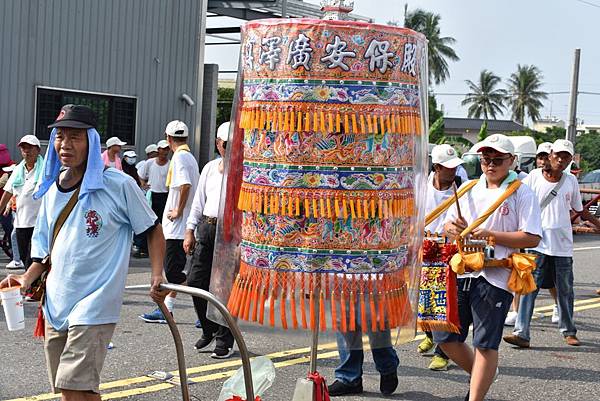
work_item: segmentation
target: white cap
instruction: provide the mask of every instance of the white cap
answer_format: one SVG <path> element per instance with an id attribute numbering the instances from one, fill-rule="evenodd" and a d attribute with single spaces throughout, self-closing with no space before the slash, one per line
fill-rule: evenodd
<path id="1" fill-rule="evenodd" d="M 514 155 L 514 146 L 512 142 L 507 136 L 500 134 L 494 134 L 489 136 L 483 141 L 481 142 L 477 152 L 481 152 L 482 149 L 487 148 L 491 148 L 501 153 L 504 153 Z"/>
<path id="2" fill-rule="evenodd" d="M 153 152 L 157 152 L 158 148 L 157 145 L 153 144 L 149 144 L 145 149 L 145 153 L 148 154 Z"/>
<path id="3" fill-rule="evenodd" d="M 551 152 L 552 144 L 553 143 L 548 142 L 544 142 L 540 144 L 537 149 L 536 154 L 537 155 L 541 153 L 545 153 L 549 154 Z"/>
<path id="4" fill-rule="evenodd" d="M 168 142 L 165 140 L 160 140 L 156 145 L 158 149 L 163 148 L 168 148 L 169 146 Z"/>
<path id="5" fill-rule="evenodd" d="M 569 153 L 570 155 L 574 155 L 574 149 L 573 144 L 571 141 L 564 139 L 557 139 L 552 145 L 551 149 L 553 153 L 556 153 L 564 151 Z"/>
<path id="6" fill-rule="evenodd" d="M 227 141 L 229 136 L 230 122 L 228 121 L 223 123 L 218 127 L 217 132 L 217 138 L 218 138 L 224 141 Z"/>
<path id="7" fill-rule="evenodd" d="M 31 145 L 41 147 L 39 139 L 35 136 L 30 134 L 22 137 L 18 145 L 21 145 L 22 143 L 26 143 Z"/>
<path id="8" fill-rule="evenodd" d="M 458 156 L 457 152 L 450 145 L 446 144 L 440 144 L 442 145 L 437 145 L 432 148 L 431 155 L 433 164 L 439 164 L 447 168 L 455 168 L 465 162 L 460 158 Z"/>
<path id="9" fill-rule="evenodd" d="M 179 120 L 173 120 L 166 125 L 165 132 L 168 136 L 175 137 L 179 137 L 181 138 L 188 137 L 188 129 L 187 125 L 183 122 Z"/>
<path id="10" fill-rule="evenodd" d="M 109 148 L 113 146 L 123 146 L 127 144 L 127 143 L 122 141 L 117 137 L 110 137 L 106 142 L 106 147 Z"/>
<path id="11" fill-rule="evenodd" d="M 133 158 L 137 157 L 137 155 L 135 151 L 131 150 L 124 152 L 123 155 L 125 157 Z"/>
<path id="12" fill-rule="evenodd" d="M 16 164 L 11 164 L 13 165 L 7 166 L 2 168 L 3 171 L 9 173 L 13 171 L 14 171 L 14 170 L 16 166 Z"/>

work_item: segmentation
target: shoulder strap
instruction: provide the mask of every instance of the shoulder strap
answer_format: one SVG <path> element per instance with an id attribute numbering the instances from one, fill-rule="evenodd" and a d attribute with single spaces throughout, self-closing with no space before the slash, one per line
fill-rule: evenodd
<path id="1" fill-rule="evenodd" d="M 521 185 L 521 180 L 516 180 L 511 183 L 503 194 L 480 216 L 472 223 L 466 228 L 462 231 L 459 237 L 461 240 L 487 220 L 505 200 L 515 192 Z"/>
<path id="2" fill-rule="evenodd" d="M 452 196 L 445 200 L 427 215 L 425 221 L 425 227 L 438 218 L 442 214 L 449 209 L 456 199 Z M 457 193 L 458 199 L 464 195 L 469 191 L 477 184 L 478 180 L 476 179 L 471 181 L 470 181 L 464 186 L 459 189 Z"/>
<path id="3" fill-rule="evenodd" d="M 567 174 L 563 172 L 563 173 L 560 180 L 559 181 L 554 187 L 546 196 L 542 201 L 540 205 L 540 209 L 543 210 L 558 194 L 558 192 L 561 188 L 566 180 L 567 176 Z"/>
<path id="4" fill-rule="evenodd" d="M 74 192 L 71 196 L 69 200 L 59 215 L 56 222 L 54 226 L 53 233 L 52 243 L 50 245 L 50 253 L 54 243 L 61 229 L 72 211 L 77 203 L 80 190 L 80 185 Z"/>

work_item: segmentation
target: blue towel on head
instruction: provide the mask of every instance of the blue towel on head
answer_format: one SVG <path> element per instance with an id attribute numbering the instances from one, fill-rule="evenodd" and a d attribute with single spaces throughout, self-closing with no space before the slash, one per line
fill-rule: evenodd
<path id="1" fill-rule="evenodd" d="M 101 156 L 101 146 L 99 133 L 93 128 L 87 129 L 88 141 L 88 154 L 87 165 L 79 195 L 79 200 L 83 200 L 87 195 L 96 190 L 104 188 L 103 177 L 104 165 Z M 55 127 L 51 133 L 45 159 L 45 163 L 43 171 L 42 182 L 38 190 L 34 195 L 34 199 L 39 199 L 46 193 L 58 178 L 62 166 L 59 158 L 53 145 L 57 131 Z"/>

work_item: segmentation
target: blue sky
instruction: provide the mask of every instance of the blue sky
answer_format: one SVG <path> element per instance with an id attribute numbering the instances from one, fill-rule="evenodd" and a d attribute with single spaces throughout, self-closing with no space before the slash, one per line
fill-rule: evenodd
<path id="1" fill-rule="evenodd" d="M 580 91 L 600 93 L 600 48 L 598 26 L 600 19 L 600 0 L 420 0 L 408 1 L 409 9 L 418 7 L 441 14 L 442 35 L 454 37 L 457 41 L 455 48 L 461 60 L 450 64 L 450 78 L 443 84 L 432 89 L 439 93 L 467 93 L 466 79 L 477 80 L 481 69 L 488 69 L 505 79 L 516 70 L 517 64 L 534 64 L 540 68 L 544 76 L 544 90 L 548 92 L 568 92 L 570 88 L 574 48 L 581 47 Z M 403 21 L 405 0 L 356 0 L 355 13 L 374 18 L 379 24 L 391 20 Z M 207 62 L 217 62 L 223 70 L 236 69 L 238 46 L 209 46 L 207 50 Z M 588 124 L 600 124 L 600 96 L 579 94 L 578 117 Z M 569 100 L 568 94 L 551 94 L 545 104 L 543 116 L 551 114 L 565 120 L 567 116 Z M 466 108 L 460 105 L 463 96 L 438 95 L 438 104 L 443 104 L 446 116 L 466 117 Z M 213 18 L 209 26 L 228 25 L 232 20 Z M 505 118 L 511 118 L 508 112 Z M 312 4 L 318 0 L 310 0 Z"/>

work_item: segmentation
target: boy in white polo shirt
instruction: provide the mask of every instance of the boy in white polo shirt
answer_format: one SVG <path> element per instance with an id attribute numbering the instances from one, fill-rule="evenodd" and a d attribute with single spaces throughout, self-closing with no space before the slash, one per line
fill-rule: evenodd
<path id="1" fill-rule="evenodd" d="M 484 264 L 483 270 L 458 275 L 458 303 L 461 328 L 460 334 L 441 332 L 434 332 L 434 340 L 439 343 L 446 354 L 463 369 L 471 374 L 470 387 L 466 400 L 475 401 L 483 400 L 493 381 L 498 362 L 498 350 L 502 337 L 504 319 L 508 312 L 513 296 L 507 285 L 512 270 L 504 267 L 488 267 Z M 495 134 L 483 141 L 478 150 L 481 154 L 480 160 L 483 173 L 476 185 L 466 194 L 459 201 L 462 218 L 454 205 L 447 214 L 445 229 L 448 236 L 457 238 L 464 229 L 487 211 L 506 192 L 508 187 L 517 179 L 517 174 L 509 169 L 515 159 L 513 143 L 504 135 Z M 496 243 L 493 259 L 505 260 L 522 248 L 536 247 L 541 237 L 541 227 L 539 206 L 532 191 L 525 185 L 520 185 L 479 227 L 472 231 L 474 237 L 494 237 Z M 471 322 L 473 326 L 473 343 L 474 351 L 464 343 L 467 338 Z"/>
<path id="2" fill-rule="evenodd" d="M 553 143 L 545 168 L 533 170 L 524 182 L 534 191 L 542 210 L 543 238 L 534 251 L 537 256 L 536 260 L 537 268 L 533 274 L 539 289 L 547 278 L 553 278 L 556 288 L 560 331 L 568 345 L 577 346 L 581 344 L 576 336 L 577 331 L 573 319 L 574 298 L 572 257 L 573 253 L 573 241 L 570 214 L 571 209 L 581 214 L 582 218 L 591 222 L 600 228 L 600 221 L 587 210 L 583 210 L 581 197 L 577 180 L 573 175 L 564 172 L 570 163 L 574 152 L 573 144 L 569 140 L 559 139 Z M 513 334 L 503 337 L 506 342 L 527 349 L 530 344 L 530 323 L 538 290 L 521 297 L 518 315 Z"/>

